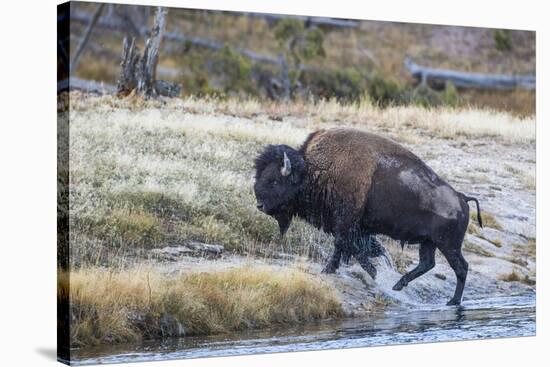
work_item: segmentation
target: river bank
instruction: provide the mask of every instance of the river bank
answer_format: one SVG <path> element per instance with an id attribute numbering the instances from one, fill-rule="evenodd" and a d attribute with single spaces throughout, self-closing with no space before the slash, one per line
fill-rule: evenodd
<path id="1" fill-rule="evenodd" d="M 252 354 L 318 350 L 418 343 L 471 340 L 511 337 L 535 336 L 535 309 L 534 295 L 489 298 L 479 301 L 465 301 L 461 307 L 441 307 L 427 306 L 406 310 L 397 308 L 365 317 L 317 322 L 258 330 L 247 330 L 231 334 L 202 337 L 169 338 L 160 342 L 158 340 L 135 343 L 102 346 L 76 349 L 72 351 L 73 363 L 77 365 L 166 360 L 173 359 L 230 356 Z"/>

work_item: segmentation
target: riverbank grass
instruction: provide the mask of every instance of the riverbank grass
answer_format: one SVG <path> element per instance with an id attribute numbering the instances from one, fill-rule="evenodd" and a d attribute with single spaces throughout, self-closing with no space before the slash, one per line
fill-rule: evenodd
<path id="1" fill-rule="evenodd" d="M 90 268 L 59 274 L 58 297 L 70 297 L 71 311 L 71 346 L 97 345 L 103 343 L 128 342 L 161 337 L 216 334 L 246 329 L 298 323 L 307 321 L 342 317 L 343 313 L 340 301 L 334 288 L 318 277 L 314 277 L 298 267 L 284 268 L 246 265 L 235 269 L 210 272 L 194 272 L 172 276 L 141 268 L 116 272 L 97 268 Z"/>

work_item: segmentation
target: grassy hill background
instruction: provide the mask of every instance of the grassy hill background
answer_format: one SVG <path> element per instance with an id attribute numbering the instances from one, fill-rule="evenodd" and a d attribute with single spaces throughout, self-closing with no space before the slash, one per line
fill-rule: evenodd
<path id="1" fill-rule="evenodd" d="M 442 91 L 414 87 L 414 81 L 402 63 L 408 56 L 420 65 L 461 71 L 516 75 L 535 75 L 535 32 L 527 31 L 359 20 L 356 28 L 341 28 L 321 26 L 308 26 L 307 22 L 290 18 L 273 20 L 241 13 L 173 8 L 169 10 L 166 31 L 220 43 L 226 47 L 217 51 L 186 42 L 165 41 L 160 55 L 159 74 L 163 79 L 177 81 L 183 85 L 183 95 L 208 95 L 270 98 L 261 87 L 261 80 L 277 77 L 279 70 L 274 65 L 259 63 L 241 55 L 237 50 L 249 50 L 261 55 L 275 58 L 283 52 L 289 61 L 290 75 L 308 93 L 297 94 L 296 98 L 337 98 L 344 101 L 355 101 L 366 98 L 378 104 L 403 104 L 471 106 L 507 111 L 522 116 L 535 114 L 535 93 L 523 90 L 504 91 L 456 90 L 450 86 Z M 90 42 L 74 75 L 78 77 L 115 84 L 120 71 L 119 66 L 123 37 L 136 35 L 129 31 L 109 29 L 100 26 L 102 20 L 122 19 L 121 14 L 137 26 L 152 27 L 153 8 L 117 5 L 103 13 L 99 23 L 91 35 Z M 300 42 L 305 38 L 306 51 L 301 53 L 298 65 L 294 65 L 287 46 L 289 35 L 303 35 Z M 72 21 L 71 51 L 75 49 L 85 30 L 86 22 Z M 92 3 L 74 3 L 73 12 L 92 14 L 97 4 Z M 143 48 L 144 37 L 137 37 L 136 41 Z M 299 65 L 307 67 L 300 72 Z"/>

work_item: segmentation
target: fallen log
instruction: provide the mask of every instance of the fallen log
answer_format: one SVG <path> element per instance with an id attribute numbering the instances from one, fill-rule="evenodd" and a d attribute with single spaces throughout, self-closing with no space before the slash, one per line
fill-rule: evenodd
<path id="1" fill-rule="evenodd" d="M 301 20 L 305 22 L 313 25 L 330 27 L 339 28 L 356 28 L 359 26 L 359 22 L 354 20 L 342 19 L 325 17 L 313 16 L 287 15 L 266 13 L 246 12 L 229 12 L 214 10 L 209 10 L 209 12 L 218 13 L 223 13 L 231 15 L 243 15 L 247 16 L 263 18 L 270 22 L 274 22 L 279 20 L 288 18 Z"/>
<path id="2" fill-rule="evenodd" d="M 418 81 L 422 85 L 427 85 L 435 89 L 440 89 L 444 88 L 447 82 L 452 82 L 456 88 L 471 89 L 499 89 L 503 90 L 519 88 L 530 90 L 536 89 L 536 77 L 533 75 L 509 75 L 491 74 L 464 72 L 452 70 L 431 68 L 418 65 L 409 58 L 406 58 L 404 64 L 406 68 Z"/>
<path id="3" fill-rule="evenodd" d="M 221 50 L 225 47 L 225 43 L 207 39 L 196 37 L 187 36 L 181 33 L 174 31 L 165 33 L 165 40 L 174 41 L 180 44 L 190 43 L 191 45 L 217 51 Z M 253 51 L 239 48 L 233 48 L 234 51 L 256 62 L 262 62 L 276 65 L 279 64 L 279 59 L 275 57 L 259 54 Z M 174 46 L 169 46 L 168 51 L 169 49 Z"/>
<path id="4" fill-rule="evenodd" d="M 85 91 L 90 93 L 101 94 L 110 94 L 115 93 L 117 89 L 116 86 L 106 83 L 89 80 L 85 80 L 73 77 L 61 80 L 57 84 L 57 89 L 58 93 L 64 91 L 69 90 L 80 90 Z"/>

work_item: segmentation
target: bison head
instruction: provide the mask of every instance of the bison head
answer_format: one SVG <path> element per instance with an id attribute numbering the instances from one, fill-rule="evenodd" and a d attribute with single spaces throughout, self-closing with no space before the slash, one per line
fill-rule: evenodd
<path id="1" fill-rule="evenodd" d="M 284 235 L 291 223 L 295 210 L 296 200 L 302 189 L 305 173 L 305 164 L 302 155 L 296 150 L 286 145 L 270 145 L 255 159 L 255 166 L 256 170 L 255 179 L 254 190 L 257 201 L 257 208 L 263 212 L 275 218 L 278 222 L 281 235 Z"/>

